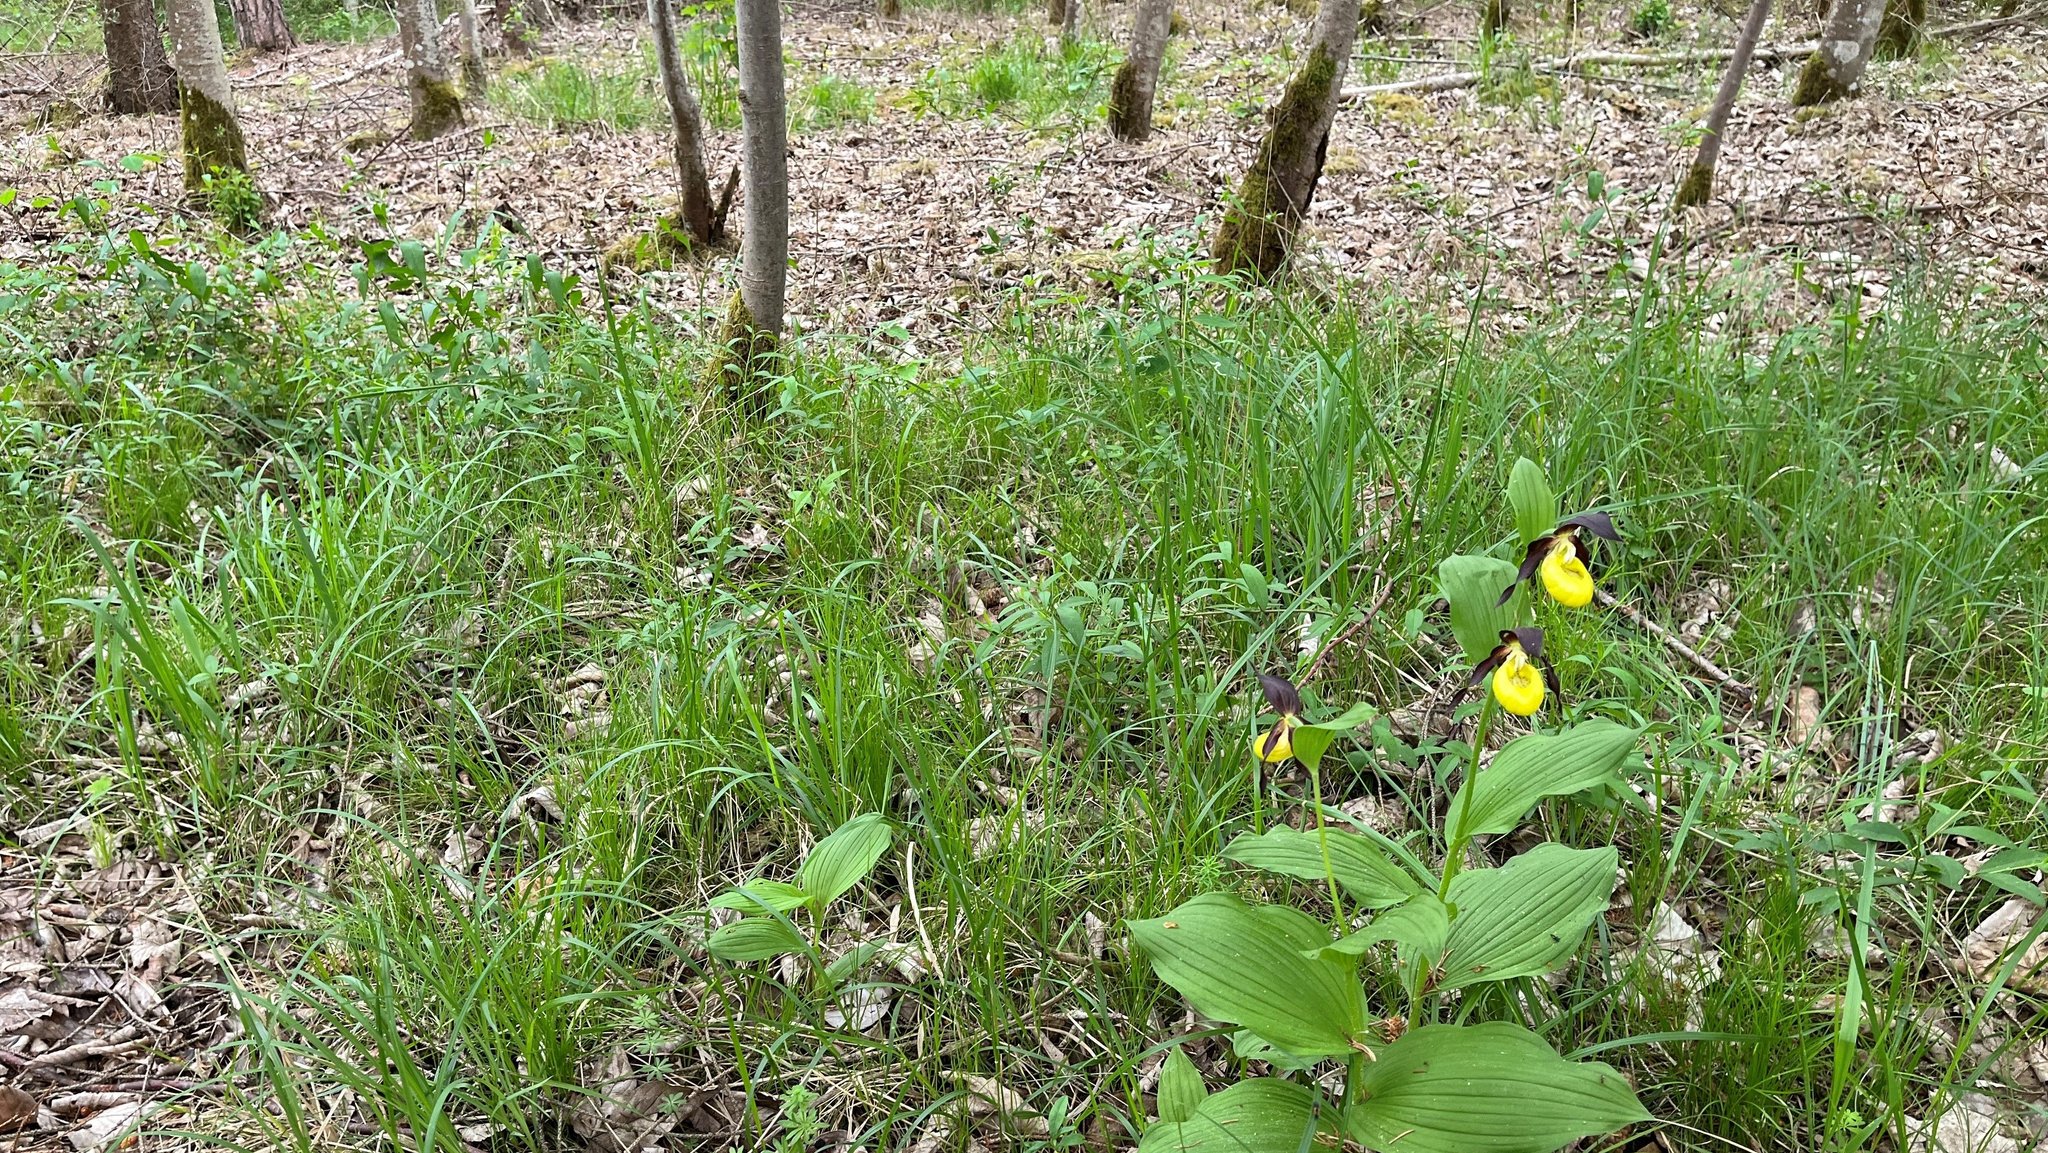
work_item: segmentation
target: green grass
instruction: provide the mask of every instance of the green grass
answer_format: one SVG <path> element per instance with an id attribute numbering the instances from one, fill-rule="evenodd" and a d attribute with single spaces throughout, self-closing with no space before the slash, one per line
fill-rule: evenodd
<path id="1" fill-rule="evenodd" d="M 1087 39 L 1065 47 L 1047 47 L 1042 38 L 1026 35 L 986 48 L 968 60 L 951 60 L 929 68 L 910 94 L 914 107 L 935 115 L 990 114 L 1013 118 L 1034 128 L 1084 129 L 1100 120 L 1110 76 L 1119 59 L 1115 46 Z"/>
<path id="2" fill-rule="evenodd" d="M 617 71 L 598 71 L 574 61 L 547 58 L 528 68 L 506 68 L 490 89 L 489 99 L 507 113 L 554 130 L 594 125 L 627 132 L 667 125 L 668 114 L 652 62 L 643 60 Z"/>
<path id="3" fill-rule="evenodd" d="M 326 41 L 359 43 L 395 36 L 396 28 L 395 18 L 389 5 L 370 0 L 357 4 L 353 12 L 338 0 L 287 0 L 284 6 L 288 24 L 300 40 L 311 42 Z M 231 22 L 223 13 L 223 33 L 232 34 Z"/>
<path id="4" fill-rule="evenodd" d="M 792 99 L 791 127 L 798 131 L 823 130 L 846 124 L 867 123 L 873 115 L 875 102 L 873 91 L 858 82 L 828 74 L 796 86 Z"/>
<path id="5" fill-rule="evenodd" d="M 1528 1021 L 1565 1051 L 1606 1045 L 1680 1148 L 1865 1148 L 1981 1071 L 1929 1060 L 1911 1012 L 1981 999 L 1941 962 L 2004 893 L 1981 880 L 1932 880 L 1944 820 L 2022 845 L 2045 843 L 2037 776 L 2048 731 L 2048 551 L 2035 496 L 2048 455 L 2043 345 L 2027 319 L 1952 308 L 1941 296 L 1776 337 L 1708 326 L 1709 294 L 1577 311 L 1510 338 L 1364 297 L 1325 304 L 1222 287 L 1172 256 L 1130 280 L 1114 304 L 1024 298 L 951 369 L 851 337 L 804 340 L 765 428 L 748 427 L 697 391 L 705 348 L 644 308 L 603 323 L 590 286 L 551 284 L 490 244 L 367 281 L 292 271 L 314 240 L 162 239 L 149 251 L 76 237 L 89 277 L 0 265 L 0 617 L 13 632 L 0 660 L 0 829 L 83 812 L 117 842 L 208 862 L 192 882 L 245 991 L 235 1073 L 219 1075 L 202 1124 L 237 1147 L 312 1148 L 342 1086 L 372 1127 L 454 1153 L 450 1126 L 490 1121 L 507 1148 L 552 1148 L 598 1062 L 615 1053 L 648 1078 L 733 1087 L 719 1105 L 749 1148 L 822 1122 L 869 1148 L 901 1148 L 962 1101 L 961 1073 L 989 1077 L 1118 1145 L 1143 1122 L 1146 1062 L 1186 1028 L 1180 1003 L 1123 951 L 1094 959 L 1084 923 L 1156 915 L 1208 885 L 1271 891 L 1216 856 L 1253 810 L 1251 670 L 1301 671 L 1300 629 L 1328 637 L 1387 590 L 1384 610 L 1310 687 L 1320 714 L 1362 698 L 1392 710 L 1449 681 L 1433 568 L 1448 551 L 1498 549 L 1513 530 L 1498 490 L 1518 454 L 1544 461 L 1568 508 L 1613 508 L 1630 537 L 1602 582 L 1674 627 L 1679 597 L 1721 579 L 1740 613 L 1713 654 L 1775 701 L 1799 683 L 1819 688 L 1849 761 L 1788 757 L 1789 782 L 1745 764 L 1716 697 L 1659 643 L 1607 611 L 1549 617 L 1565 715 L 1651 723 L 1636 783 L 1673 801 L 1658 814 L 1606 797 L 1549 804 L 1539 820 L 1554 840 L 1621 846 L 1633 906 L 1612 913 L 1557 982 L 1472 997 L 1461 1010 Z M 707 895 L 751 875 L 786 876 L 808 841 L 865 810 L 896 821 L 898 847 L 848 900 L 861 933 L 935 950 L 940 973 L 917 980 L 879 964 L 855 982 L 893 997 L 893 1013 L 867 1035 L 829 1024 L 830 1003 L 769 967 L 711 962 L 698 947 Z M 1437 813 L 1449 786 L 1431 771 L 1457 742 L 1379 734 L 1324 762 L 1324 793 Z M 1623 951 L 1659 899 L 1684 902 L 1724 952 L 1697 1023 Z M 1838 913 L 1884 939 L 1891 962 L 1867 975 L 1868 1027 L 1842 1032 L 1823 1005 L 1857 975 L 1806 946 Z M 1861 800 L 1892 776 L 1891 743 L 1924 726 L 1944 731 L 1950 750 L 1912 782 L 1921 815 L 1888 830 L 1854 823 Z M 585 663 L 607 670 L 602 711 L 571 733 L 559 682 Z M 234 935 L 233 910 L 307 902 L 303 928 Z M 1305 783 L 1283 777 L 1265 809 L 1285 817 Z M 325 866 L 293 854 L 307 832 L 333 846 Z M 2016 480 L 1979 443 L 2026 468 Z"/>

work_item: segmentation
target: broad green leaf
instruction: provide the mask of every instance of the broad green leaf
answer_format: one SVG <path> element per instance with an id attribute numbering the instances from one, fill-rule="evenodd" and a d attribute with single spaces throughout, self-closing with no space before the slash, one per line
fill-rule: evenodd
<path id="1" fill-rule="evenodd" d="M 1268 1077 L 1240 1082 L 1203 1099 L 1188 1120 L 1176 1123 L 1163 1121 L 1146 1130 L 1138 1146 L 1140 1153 L 1292 1153 L 1312 1146 L 1318 1115 L 1314 1107 L 1313 1089 Z"/>
<path id="2" fill-rule="evenodd" d="M 1294 757 L 1312 770 L 1319 768 L 1321 757 L 1340 735 L 1370 723 L 1377 714 L 1369 703 L 1360 702 L 1336 718 L 1316 724 L 1298 727 L 1291 735 L 1292 752 Z"/>
<path id="3" fill-rule="evenodd" d="M 1434 893 L 1422 891 L 1401 906 L 1378 914 L 1365 928 L 1326 947 L 1337 954 L 1358 955 L 1377 943 L 1393 943 L 1405 984 L 1414 981 L 1417 975 L 1431 971 L 1443 955 L 1450 926 L 1447 909 Z"/>
<path id="4" fill-rule="evenodd" d="M 789 923 L 779 918 L 763 917 L 748 917 L 721 927 L 706 940 L 706 949 L 713 956 L 730 961 L 757 961 L 802 951 L 806 944 Z"/>
<path id="5" fill-rule="evenodd" d="M 1468 1026 L 1436 1025 L 1413 1030 L 1377 1052 L 1377 1060 L 1363 1065 L 1355 1102 L 1343 1112 L 1348 1135 L 1371 1149 L 1406 1153 L 1548 1153 L 1579 1137 L 1609 1133 L 1626 1125 L 1651 1119 L 1624 1077 L 1605 1063 L 1565 1061 L 1534 1033 L 1512 1023 L 1496 1022 Z"/>
<path id="6" fill-rule="evenodd" d="M 1177 1046 L 1168 1053 L 1162 1067 L 1157 1093 L 1157 1106 L 1160 1121 L 1169 1123 L 1190 1121 L 1208 1094 L 1200 1073 L 1182 1049 Z"/>
<path id="7" fill-rule="evenodd" d="M 1542 468 L 1534 462 L 1525 457 L 1517 460 L 1511 472 L 1507 487 L 1507 496 L 1515 514 L 1520 543 L 1522 547 L 1551 532 L 1560 520 L 1558 504 Z"/>
<path id="8" fill-rule="evenodd" d="M 1492 557 L 1462 554 L 1445 558 L 1439 565 L 1439 589 L 1449 604 L 1452 628 L 1467 661 L 1477 665 L 1499 644 L 1499 632 L 1514 625 L 1513 605 L 1497 606 L 1501 592 L 1515 582 L 1518 565 Z"/>
<path id="9" fill-rule="evenodd" d="M 1529 810 L 1544 797 L 1577 793 L 1596 786 L 1619 782 L 1619 770 L 1624 759 L 1636 749 L 1641 730 L 1598 719 L 1580 723 L 1560 733 L 1529 734 L 1509 743 L 1477 777 L 1478 788 L 1467 814 L 1465 796 L 1473 781 L 1464 782 L 1450 802 L 1447 842 L 1458 845 L 1475 835 L 1508 833 L 1519 827 Z"/>
<path id="10" fill-rule="evenodd" d="M 757 878 L 723 893 L 710 902 L 710 907 L 734 910 L 749 914 L 764 912 L 785 913 L 803 906 L 810 900 L 810 896 L 804 889 L 789 883 Z"/>
<path id="11" fill-rule="evenodd" d="M 1263 915 L 1232 895 L 1211 893 L 1193 898 L 1162 918 L 1129 922 L 1134 939 L 1146 950 L 1160 979 L 1181 993 L 1196 1010 L 1216 1020 L 1246 1026 L 1270 1043 L 1299 1057 L 1330 1056 L 1352 1052 L 1351 1039 L 1365 1031 L 1365 1007 L 1354 964 L 1342 958 L 1312 959 L 1303 955 L 1302 936 L 1279 917 Z"/>
<path id="12" fill-rule="evenodd" d="M 891 829 L 879 813 L 863 813 L 852 818 L 814 846 L 799 869 L 797 882 L 821 908 L 860 882 L 872 869 L 891 843 Z"/>
<path id="13" fill-rule="evenodd" d="M 1232 841 L 1222 853 L 1225 858 L 1253 868 L 1309 881 L 1325 881 L 1333 875 L 1339 885 L 1365 908 L 1381 908 L 1398 903 L 1420 890 L 1415 876 L 1390 861 L 1380 849 L 1362 836 L 1342 831 L 1306 832 L 1278 825 L 1261 835 L 1243 834 Z M 1325 845 L 1328 853 L 1326 869 Z"/>
<path id="14" fill-rule="evenodd" d="M 1438 990 L 1543 973 L 1576 952 L 1590 924 L 1606 907 L 1616 881 L 1618 854 L 1614 847 L 1581 850 L 1545 843 L 1498 868 L 1463 872 L 1450 884 L 1449 903 L 1455 909 L 1441 959 L 1444 975 Z"/>

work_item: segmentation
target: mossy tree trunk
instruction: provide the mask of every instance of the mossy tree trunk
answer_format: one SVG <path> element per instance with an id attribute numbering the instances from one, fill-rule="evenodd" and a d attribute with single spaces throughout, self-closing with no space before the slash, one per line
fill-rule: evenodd
<path id="1" fill-rule="evenodd" d="M 1143 141 L 1150 135 L 1156 86 L 1170 29 L 1173 0 L 1137 0 L 1127 58 L 1112 79 L 1108 104 L 1108 123 L 1111 133 L 1120 140 L 1134 143 Z"/>
<path id="2" fill-rule="evenodd" d="M 1879 51 L 1892 58 L 1903 58 L 1915 55 L 1919 48 L 1927 17 L 1927 0 L 1890 0 L 1886 5 L 1879 32 L 1877 46 Z"/>
<path id="3" fill-rule="evenodd" d="M 171 111 L 178 107 L 176 77 L 165 54 L 162 31 L 151 0 L 100 0 L 99 7 L 109 71 L 108 96 L 110 110 L 119 115 L 136 115 Z"/>
<path id="4" fill-rule="evenodd" d="M 1862 76 L 1871 58 L 1884 13 L 1885 0 L 1835 0 L 1819 40 L 1819 46 L 1802 69 L 1793 97 L 1794 106 L 1807 107 L 1855 96 L 1860 90 Z"/>
<path id="5" fill-rule="evenodd" d="M 288 25 L 280 0 L 230 0 L 230 8 L 239 45 L 243 48 L 264 51 L 284 50 L 295 46 L 297 42 Z"/>
<path id="6" fill-rule="evenodd" d="M 1482 0 L 1480 31 L 1482 37 L 1490 39 L 1496 36 L 1508 26 L 1510 13 L 1508 0 Z"/>
<path id="7" fill-rule="evenodd" d="M 780 0 L 735 0 L 736 37 L 739 57 L 739 99 L 742 117 L 742 168 L 746 200 L 739 289 L 732 300 L 710 374 L 752 417 L 766 415 L 769 393 L 768 375 L 775 365 L 784 317 L 788 244 L 787 108 L 780 28 Z"/>
<path id="8" fill-rule="evenodd" d="M 1249 271 L 1268 278 L 1278 271 L 1291 251 L 1295 235 L 1308 210 L 1323 167 L 1329 135 L 1356 36 L 1359 12 L 1358 0 L 1320 0 L 1315 21 L 1313 39 L 1303 64 L 1288 82 L 1255 157 L 1212 240 L 1211 254 L 1220 272 Z"/>
<path id="9" fill-rule="evenodd" d="M 208 175 L 216 172 L 247 174 L 246 142 L 234 111 L 217 14 L 211 0 L 167 0 L 166 10 L 172 64 L 177 74 L 184 184 L 188 193 L 201 193 Z"/>
<path id="10" fill-rule="evenodd" d="M 458 15 L 461 40 L 460 70 L 464 92 L 473 99 L 481 98 L 487 93 L 488 81 L 480 17 L 476 0 L 458 0 Z"/>
<path id="11" fill-rule="evenodd" d="M 1772 4 L 1772 0 L 1752 0 L 1708 115 L 1696 157 L 1674 200 L 1675 207 L 1704 205 L 1710 200 L 1723 134 Z"/>
<path id="12" fill-rule="evenodd" d="M 403 54 L 407 67 L 407 84 L 412 114 L 409 130 L 415 140 L 435 139 L 463 125 L 464 117 L 462 98 L 439 38 L 439 23 L 434 0 L 397 0 L 395 11 Z"/>
<path id="13" fill-rule="evenodd" d="M 714 213 L 704 157 L 702 121 L 699 105 L 690 88 L 679 54 L 671 0 L 648 0 L 648 11 L 659 71 L 672 122 L 674 158 L 680 183 L 680 224 L 693 244 L 707 245 L 717 240 Z"/>

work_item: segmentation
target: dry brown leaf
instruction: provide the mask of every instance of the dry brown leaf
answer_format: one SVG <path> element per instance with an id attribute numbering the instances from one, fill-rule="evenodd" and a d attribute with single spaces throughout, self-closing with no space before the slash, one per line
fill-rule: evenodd
<path id="1" fill-rule="evenodd" d="M 1961 953 L 1951 961 L 1952 967 L 1979 982 L 1988 982 L 2007 961 L 2009 954 L 2026 943 L 2025 953 L 2019 958 L 2008 982 L 2009 987 L 2032 993 L 2048 993 L 2048 975 L 2042 971 L 2048 967 L 2048 934 L 2035 934 L 2035 927 L 2041 910 L 2023 899 L 2015 897 L 2006 901 L 1974 929 L 1963 941 Z"/>
<path id="2" fill-rule="evenodd" d="M 15 1132 L 34 1124 L 38 1115 L 37 1101 L 25 1091 L 13 1085 L 0 1085 L 0 1133 Z"/>

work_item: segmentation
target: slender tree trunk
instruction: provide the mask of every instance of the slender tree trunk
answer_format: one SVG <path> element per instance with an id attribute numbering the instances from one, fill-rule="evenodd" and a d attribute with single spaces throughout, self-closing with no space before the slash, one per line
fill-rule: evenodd
<path id="1" fill-rule="evenodd" d="M 1879 33 L 1877 48 L 1891 58 L 1911 57 L 1917 53 L 1927 18 L 1927 0 L 1890 0 L 1886 5 Z"/>
<path id="2" fill-rule="evenodd" d="M 1056 26 L 1064 26 L 1066 16 L 1067 0 L 1047 0 L 1047 23 Z"/>
<path id="3" fill-rule="evenodd" d="M 297 42 L 288 26 L 280 0 L 229 0 L 239 46 L 259 51 L 285 50 L 295 46 Z"/>
<path id="4" fill-rule="evenodd" d="M 1483 38 L 1492 38 L 1506 28 L 1509 21 L 1509 0 L 1483 0 L 1480 31 Z"/>
<path id="5" fill-rule="evenodd" d="M 1723 134 L 1772 4 L 1772 0 L 1752 0 L 1710 110 L 1696 158 L 1674 201 L 1674 207 L 1705 205 L 1711 198 L 1715 173 Z"/>
<path id="6" fill-rule="evenodd" d="M 1249 271 L 1266 278 L 1277 272 L 1290 252 L 1294 236 L 1309 207 L 1323 168 L 1328 138 L 1356 36 L 1359 13 L 1358 0 L 1321 0 L 1314 25 L 1314 37 L 1304 63 L 1287 84 L 1254 160 L 1212 240 L 1211 254 L 1221 272 Z"/>
<path id="7" fill-rule="evenodd" d="M 1063 48 L 1071 48 L 1079 43 L 1080 25 L 1083 0 L 1066 0 L 1061 20 L 1061 41 Z"/>
<path id="8" fill-rule="evenodd" d="M 189 194 L 203 191 L 206 177 L 215 171 L 247 174 L 246 144 L 235 113 L 216 12 L 211 0 L 166 0 L 172 64 L 177 73 L 184 183 Z"/>
<path id="9" fill-rule="evenodd" d="M 1112 135 L 1126 142 L 1142 142 L 1150 135 L 1156 86 L 1170 28 L 1173 0 L 1137 0 L 1127 58 L 1113 78 L 1108 101 L 1108 123 Z"/>
<path id="10" fill-rule="evenodd" d="M 876 0 L 876 14 L 878 18 L 885 20 L 897 20 L 902 18 L 903 13 L 901 0 Z"/>
<path id="11" fill-rule="evenodd" d="M 460 69 L 464 93 L 473 99 L 484 97 L 487 91 L 488 83 L 480 18 L 476 0 L 459 0 L 458 16 L 461 39 Z"/>
<path id="12" fill-rule="evenodd" d="M 739 289 L 732 299 L 722 337 L 723 352 L 713 360 L 712 373 L 751 416 L 765 416 L 769 396 L 763 374 L 773 365 L 783 325 L 788 239 L 787 109 L 780 29 L 780 0 L 735 0 L 736 34 L 739 59 L 739 98 L 742 116 L 742 162 L 746 200 Z"/>
<path id="13" fill-rule="evenodd" d="M 109 71 L 108 105 L 115 114 L 130 115 L 166 112 L 178 107 L 176 76 L 166 58 L 162 33 L 151 0 L 100 0 L 100 12 Z"/>
<path id="14" fill-rule="evenodd" d="M 397 0 L 395 11 L 403 54 L 407 64 L 407 82 L 412 114 L 410 133 L 415 140 L 435 139 L 460 126 L 464 119 L 462 99 L 439 39 L 439 23 L 434 0 Z"/>
<path id="15" fill-rule="evenodd" d="M 674 154 L 681 191 L 680 223 L 693 244 L 709 244 L 715 241 L 714 214 L 704 158 L 702 121 L 699 105 L 691 90 L 679 56 L 671 0 L 648 0 L 648 9 L 660 74 L 672 121 Z"/>
<path id="16" fill-rule="evenodd" d="M 1834 0 L 1817 49 L 1803 68 L 1792 101 L 1798 107 L 1812 106 L 1856 95 L 1860 90 L 1861 78 L 1871 58 L 1884 13 L 1884 0 Z"/>

